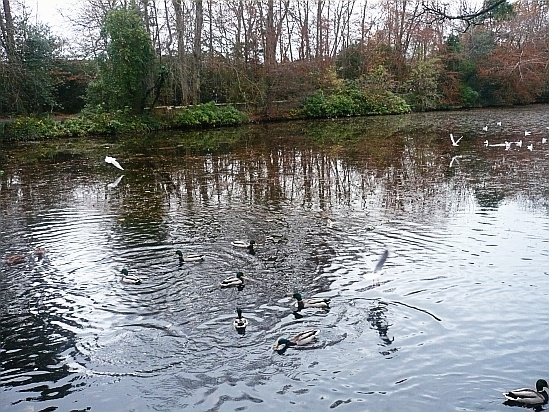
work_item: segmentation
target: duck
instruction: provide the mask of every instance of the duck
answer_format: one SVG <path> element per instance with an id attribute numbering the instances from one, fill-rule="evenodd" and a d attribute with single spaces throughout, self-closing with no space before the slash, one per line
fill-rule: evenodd
<path id="1" fill-rule="evenodd" d="M 40 260 L 44 257 L 46 253 L 46 249 L 43 247 L 36 247 L 34 251 L 34 255 Z"/>
<path id="2" fill-rule="evenodd" d="M 199 261 L 203 261 L 204 259 L 204 255 L 200 254 L 195 254 L 183 255 L 182 250 L 178 250 L 174 253 L 179 256 L 179 263 L 182 264 L 185 262 Z"/>
<path id="3" fill-rule="evenodd" d="M 297 300 L 297 311 L 307 308 L 316 308 L 329 309 L 331 300 L 327 298 L 310 298 L 303 300 L 302 295 L 298 292 L 294 292 L 292 297 Z"/>
<path id="4" fill-rule="evenodd" d="M 254 254 L 255 254 L 255 250 L 254 249 L 255 242 L 254 240 L 246 241 L 241 240 L 231 241 L 232 246 L 240 248 L 244 248 L 248 250 L 249 253 Z"/>
<path id="5" fill-rule="evenodd" d="M 11 265 L 16 265 L 24 263 L 26 261 L 26 257 L 24 255 L 16 254 L 15 255 L 11 255 L 5 258 L 5 263 L 8 265 L 13 266 Z"/>
<path id="6" fill-rule="evenodd" d="M 514 390 L 504 393 L 503 394 L 507 402 L 518 405 L 529 406 L 537 406 L 547 404 L 549 397 L 548 393 L 543 388 L 549 388 L 547 381 L 543 379 L 539 379 L 536 383 L 536 389 L 524 388 Z"/>
<path id="7" fill-rule="evenodd" d="M 123 268 L 121 271 L 122 275 L 123 275 L 122 280 L 122 282 L 130 284 L 141 284 L 141 282 L 142 282 L 140 278 L 134 275 L 130 275 L 127 268 Z"/>
<path id="8" fill-rule="evenodd" d="M 289 347 L 305 345 L 313 341 L 320 332 L 320 330 L 316 329 L 311 329 L 300 332 L 289 338 L 279 338 L 274 346 L 274 351 L 276 351 L 280 354 L 283 354 Z"/>
<path id="9" fill-rule="evenodd" d="M 221 288 L 236 287 L 240 288 L 244 287 L 244 278 L 247 276 L 241 271 L 237 272 L 235 276 L 229 277 L 223 280 L 220 284 Z"/>
<path id="10" fill-rule="evenodd" d="M 242 316 L 242 311 L 240 308 L 236 308 L 237 316 L 238 317 L 234 319 L 233 324 L 233 325 L 235 329 L 238 333 L 244 333 L 246 328 L 248 325 L 248 320 Z"/>

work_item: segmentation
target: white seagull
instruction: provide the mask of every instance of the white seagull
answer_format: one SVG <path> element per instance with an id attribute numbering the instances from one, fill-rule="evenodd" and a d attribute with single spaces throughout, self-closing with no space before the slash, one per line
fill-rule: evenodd
<path id="1" fill-rule="evenodd" d="M 500 121 L 499 121 L 495 124 L 498 126 L 502 126 L 502 122 Z"/>
<path id="2" fill-rule="evenodd" d="M 521 140 L 514 142 L 517 147 L 522 147 L 522 142 L 523 144 L 522 138 Z"/>
<path id="3" fill-rule="evenodd" d="M 115 158 L 108 156 L 105 157 L 105 162 L 113 165 L 119 169 L 121 170 L 125 170 L 122 167 Z"/>
<path id="4" fill-rule="evenodd" d="M 533 143 L 530 143 L 527 147 L 528 150 L 532 151 L 533 149 Z"/>
<path id="5" fill-rule="evenodd" d="M 489 146 L 489 144 L 488 140 L 485 140 L 484 142 L 484 146 L 487 147 Z"/>
<path id="6" fill-rule="evenodd" d="M 458 146 L 459 141 L 464 137 L 462 136 L 458 139 L 456 140 L 458 141 L 455 140 L 453 135 L 454 134 L 450 133 L 450 137 L 452 142 L 452 146 Z"/>
<path id="7" fill-rule="evenodd" d="M 543 144 L 547 143 L 547 138 L 542 138 L 541 143 Z"/>
<path id="8" fill-rule="evenodd" d="M 528 136 L 532 134 L 531 133 L 530 131 L 524 131 L 524 136 Z"/>
<path id="9" fill-rule="evenodd" d="M 107 184 L 107 187 L 113 189 L 111 188 L 116 188 L 124 176 L 125 175 L 120 175 L 114 182 Z"/>
<path id="10" fill-rule="evenodd" d="M 486 132 L 488 131 L 488 126 L 486 126 L 488 125 L 484 126 L 482 130 Z"/>
<path id="11" fill-rule="evenodd" d="M 378 273 L 382 271 L 383 267 L 384 264 L 388 257 L 389 252 L 388 249 L 385 249 L 378 261 L 375 267 L 372 267 L 372 273 L 368 273 L 363 275 L 363 279 L 367 280 L 371 279 L 374 283 L 379 284 L 379 282 L 375 282 L 382 273 Z"/>
<path id="12" fill-rule="evenodd" d="M 463 157 L 460 155 L 457 156 L 453 156 L 450 163 L 449 167 L 452 167 L 455 160 L 458 164 L 459 163 L 459 159 Z"/>

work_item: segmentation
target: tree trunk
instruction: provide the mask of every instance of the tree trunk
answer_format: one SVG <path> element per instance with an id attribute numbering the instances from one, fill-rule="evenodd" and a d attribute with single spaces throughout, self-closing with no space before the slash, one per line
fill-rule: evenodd
<path id="1" fill-rule="evenodd" d="M 192 81 L 191 89 L 192 91 L 192 100 L 193 104 L 200 104 L 201 70 L 202 48 L 203 9 L 203 4 L 202 0 L 195 0 L 196 11 L 195 16 L 195 26 L 193 44 L 193 52 L 192 75 L 191 73 Z"/>

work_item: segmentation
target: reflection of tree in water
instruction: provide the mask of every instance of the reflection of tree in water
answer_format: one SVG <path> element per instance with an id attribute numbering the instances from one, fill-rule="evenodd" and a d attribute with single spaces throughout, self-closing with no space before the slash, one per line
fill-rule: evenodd
<path id="1" fill-rule="evenodd" d="M 367 317 L 367 321 L 369 322 L 373 329 L 377 330 L 381 341 L 381 345 L 385 347 L 391 346 L 394 341 L 394 337 L 389 337 L 389 327 L 392 326 L 387 319 L 388 305 L 384 301 L 376 300 L 369 309 Z M 397 348 L 390 348 L 380 352 L 383 356 L 388 356 L 397 351 Z"/>

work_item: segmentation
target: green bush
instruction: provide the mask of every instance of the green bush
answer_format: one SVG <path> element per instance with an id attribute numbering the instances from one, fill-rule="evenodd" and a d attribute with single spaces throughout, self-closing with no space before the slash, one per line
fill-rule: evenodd
<path id="1" fill-rule="evenodd" d="M 28 117 L 20 117 L 10 122 L 5 123 L 1 135 L 2 140 L 11 141 L 18 141 L 41 140 L 61 136 L 63 133 L 58 122 L 48 117 L 41 118 L 40 117 Z"/>
<path id="2" fill-rule="evenodd" d="M 358 87 L 354 81 L 346 84 L 344 87 L 332 94 L 327 95 L 322 91 L 318 91 L 313 95 L 307 98 L 303 106 L 303 112 L 306 117 L 326 118 L 346 116 L 390 114 L 410 113 L 410 108 L 406 101 L 400 97 L 389 91 L 376 91 L 368 93 L 367 91 Z"/>
<path id="3" fill-rule="evenodd" d="M 248 122 L 247 116 L 232 106 L 218 106 L 212 102 L 188 107 L 177 113 L 171 121 L 170 124 L 176 127 L 183 128 L 209 127 L 222 126 L 226 126 L 242 124 Z"/>

